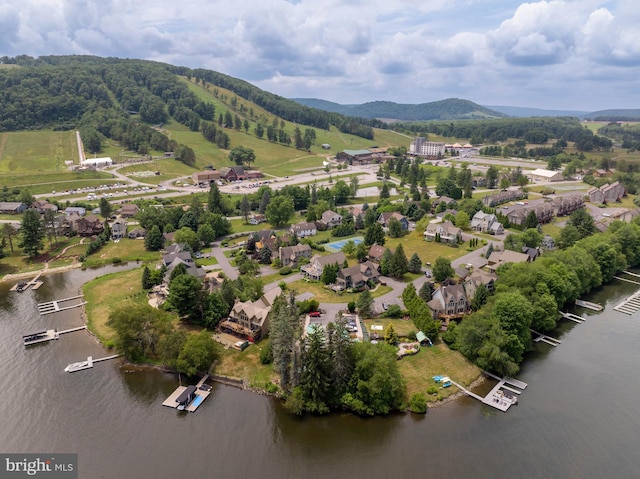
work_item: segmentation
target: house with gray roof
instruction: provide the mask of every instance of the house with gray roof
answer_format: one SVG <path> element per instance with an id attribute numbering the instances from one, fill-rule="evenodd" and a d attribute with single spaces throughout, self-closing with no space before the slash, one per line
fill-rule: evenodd
<path id="1" fill-rule="evenodd" d="M 332 264 L 338 264 L 341 268 L 346 260 L 346 256 L 340 251 L 335 253 L 323 256 L 317 254 L 313 256 L 308 264 L 301 267 L 301 272 L 310 279 L 315 280 L 319 280 L 325 267 Z"/>

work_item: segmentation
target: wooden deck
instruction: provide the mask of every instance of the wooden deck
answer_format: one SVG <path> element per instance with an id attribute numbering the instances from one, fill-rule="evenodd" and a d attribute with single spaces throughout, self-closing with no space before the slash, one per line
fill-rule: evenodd
<path id="1" fill-rule="evenodd" d="M 567 312 L 559 311 L 560 314 L 563 318 L 568 319 L 577 323 L 582 323 L 586 320 L 584 317 L 571 313 Z"/>
<path id="2" fill-rule="evenodd" d="M 543 334 L 536 331 L 532 329 L 529 330 L 535 335 L 534 340 L 534 342 L 543 342 L 552 346 L 557 346 L 561 344 L 561 341 L 557 339 Z"/>
<path id="3" fill-rule="evenodd" d="M 501 378 L 488 372 L 482 371 L 488 376 L 499 381 L 487 395 L 483 397 L 474 393 L 452 380 L 450 382 L 467 395 L 482 402 L 484 404 L 499 410 L 505 412 L 513 405 L 518 404 L 518 399 L 516 395 L 520 395 L 527 386 L 527 383 L 508 377 Z"/>

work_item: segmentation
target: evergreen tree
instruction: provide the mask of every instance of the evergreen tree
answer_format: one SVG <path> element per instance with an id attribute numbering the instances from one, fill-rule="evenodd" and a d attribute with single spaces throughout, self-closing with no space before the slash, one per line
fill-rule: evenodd
<path id="1" fill-rule="evenodd" d="M 381 274 L 384 276 L 388 276 L 390 275 L 392 260 L 393 262 L 393 254 L 390 249 L 385 249 L 382 255 L 380 260 L 380 264 Z"/>
<path id="2" fill-rule="evenodd" d="M 149 269 L 146 265 L 143 270 L 142 279 L 142 288 L 145 290 L 149 289 L 152 287 L 151 278 L 151 274 Z"/>
<path id="3" fill-rule="evenodd" d="M 390 323 L 386 329 L 385 333 L 385 337 L 384 337 L 387 344 L 392 345 L 394 346 L 398 344 L 399 340 L 398 334 L 396 333 L 392 323 Z"/>
<path id="4" fill-rule="evenodd" d="M 265 189 L 261 199 L 261 202 L 258 209 L 259 213 L 264 214 L 270 201 L 271 196 L 270 189 Z"/>
<path id="5" fill-rule="evenodd" d="M 251 205 L 249 199 L 247 195 L 243 195 L 240 204 L 240 211 L 246 225 L 248 222 L 248 217 L 251 211 Z"/>
<path id="6" fill-rule="evenodd" d="M 384 184 L 383 185 L 380 190 L 379 196 L 380 200 L 387 199 L 390 197 L 389 187 L 388 186 L 386 181 L 382 183 Z"/>
<path id="7" fill-rule="evenodd" d="M 372 313 L 372 307 L 374 303 L 374 300 L 369 291 L 365 289 L 359 296 L 357 300 L 356 305 L 360 315 L 363 317 L 370 317 Z"/>
<path id="8" fill-rule="evenodd" d="M 209 193 L 208 195 L 207 210 L 212 213 L 223 214 L 222 199 L 221 194 L 215 182 L 211 182 Z"/>
<path id="9" fill-rule="evenodd" d="M 421 272 L 422 267 L 422 262 L 420 258 L 417 253 L 418 252 L 414 252 L 409 261 L 409 263 L 408 268 L 409 272 L 416 274 Z"/>
<path id="10" fill-rule="evenodd" d="M 329 353 L 327 347 L 327 340 L 324 329 L 319 325 L 313 325 L 304 340 L 302 352 L 302 370 L 300 380 L 300 384 L 305 400 L 305 409 L 311 412 L 318 413 L 325 413 L 329 412 L 327 405 L 330 393 L 329 389 L 330 385 L 329 381 L 331 368 L 329 360 Z"/>
<path id="11" fill-rule="evenodd" d="M 43 247 L 42 241 L 44 237 L 44 230 L 41 222 L 39 213 L 34 209 L 27 209 L 23 215 L 20 231 L 22 236 L 19 245 L 30 258 L 37 256 L 39 252 Z"/>
<path id="12" fill-rule="evenodd" d="M 280 379 L 283 389 L 287 390 L 290 385 L 293 355 L 295 339 L 294 340 L 295 325 L 297 321 L 297 311 L 292 311 L 290 304 L 284 295 L 279 295 L 274 301 L 270 315 L 271 315 L 270 335 L 274 370 L 280 375 Z"/>
<path id="13" fill-rule="evenodd" d="M 408 270 L 408 261 L 404 252 L 402 244 L 399 244 L 392 256 L 391 262 L 389 267 L 391 276 L 397 279 L 401 279 Z"/>
<path id="14" fill-rule="evenodd" d="M 101 198 L 99 203 L 100 213 L 104 218 L 108 218 L 111 216 L 112 210 L 112 206 L 110 202 L 105 197 Z"/>
<path id="15" fill-rule="evenodd" d="M 523 229 L 535 228 L 538 226 L 539 222 L 537 217 L 535 213 L 535 211 L 531 210 L 527 216 L 523 225 Z"/>
<path id="16" fill-rule="evenodd" d="M 12 253 L 14 252 L 13 239 L 18 233 L 16 229 L 12 224 L 8 223 L 4 223 L 1 230 L 3 238 L 3 240 L 8 240 L 11 252 Z"/>
<path id="17" fill-rule="evenodd" d="M 146 233 L 144 242 L 145 246 L 145 249 L 149 251 L 159 251 L 163 246 L 163 239 L 164 239 L 159 227 L 157 225 L 153 225 L 151 229 Z"/>
<path id="18" fill-rule="evenodd" d="M 480 284 L 477 288 L 475 292 L 474 296 L 471 302 L 471 309 L 474 311 L 478 311 L 487 301 L 489 296 L 489 292 L 484 284 Z"/>
<path id="19" fill-rule="evenodd" d="M 432 299 L 432 291 L 430 283 L 426 280 L 425 282 L 420 289 L 419 294 L 418 292 L 419 297 L 423 299 L 426 303 Z"/>
<path id="20" fill-rule="evenodd" d="M 270 249 L 266 246 L 264 246 L 261 251 L 260 254 L 260 263 L 265 264 L 270 264 L 272 260 L 272 253 Z"/>
<path id="21" fill-rule="evenodd" d="M 332 400 L 333 404 L 337 406 L 346 389 L 354 367 L 350 351 L 350 340 L 349 335 L 346 329 L 346 321 L 339 312 L 334 321 L 327 326 L 327 335 L 329 354 L 329 358 L 331 365 L 330 372 Z"/>
<path id="22" fill-rule="evenodd" d="M 384 231 L 382 227 L 379 223 L 375 222 L 369 227 L 368 227 L 365 233 L 364 242 L 366 246 L 370 246 L 374 244 L 377 244 L 381 246 L 385 245 L 385 238 Z"/>

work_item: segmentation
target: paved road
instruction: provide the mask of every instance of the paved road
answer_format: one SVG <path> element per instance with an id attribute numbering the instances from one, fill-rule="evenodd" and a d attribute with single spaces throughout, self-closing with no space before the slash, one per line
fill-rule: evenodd
<path id="1" fill-rule="evenodd" d="M 212 247 L 212 254 L 216 259 L 220 267 L 224 273 L 229 279 L 234 280 L 238 278 L 238 272 L 236 268 L 231 265 L 228 258 L 224 254 L 224 249 L 220 247 L 220 242 L 215 242 Z"/>

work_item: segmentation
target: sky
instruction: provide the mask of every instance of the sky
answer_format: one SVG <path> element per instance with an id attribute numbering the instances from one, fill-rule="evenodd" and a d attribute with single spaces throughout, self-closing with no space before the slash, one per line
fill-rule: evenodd
<path id="1" fill-rule="evenodd" d="M 347 104 L 381 100 L 415 104 L 451 98 L 464 98 L 480 104 L 591 111 L 610 108 L 640 108 L 640 6 L 637 0 L 569 0 L 520 2 L 513 0 L 201 0 L 2 0 L 0 7 L 0 56 L 83 54 L 154 60 L 182 66 L 215 70 L 249 82 L 265 90 L 290 98 L 317 98 Z"/>

